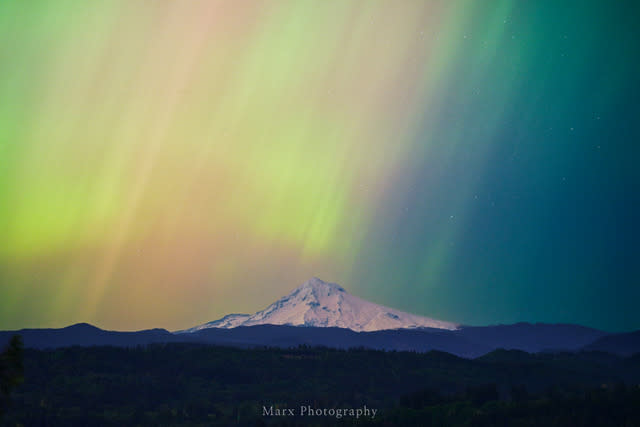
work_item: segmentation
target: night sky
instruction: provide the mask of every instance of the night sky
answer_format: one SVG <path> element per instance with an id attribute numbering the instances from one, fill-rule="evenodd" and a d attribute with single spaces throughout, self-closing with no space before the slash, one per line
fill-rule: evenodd
<path id="1" fill-rule="evenodd" d="M 640 329 L 640 262 L 639 258 L 640 178 L 640 7 L 636 1 L 236 1 L 99 1 L 0 1 L 0 329 L 65 326 L 79 321 L 119 330 L 163 327 L 175 331 L 237 312 L 254 313 L 313 276 L 339 283 L 356 296 L 398 309 L 463 324 L 480 325 L 522 321 L 576 323 L 612 331 Z"/>

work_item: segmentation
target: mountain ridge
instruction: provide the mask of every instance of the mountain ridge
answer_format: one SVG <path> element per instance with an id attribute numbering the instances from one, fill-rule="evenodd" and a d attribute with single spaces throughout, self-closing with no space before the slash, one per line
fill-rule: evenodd
<path id="1" fill-rule="evenodd" d="M 466 326 L 415 315 L 372 303 L 351 295 L 340 285 L 313 278 L 255 314 L 229 314 L 219 319 L 186 330 L 171 332 L 164 329 L 151 329 L 129 332 L 103 330 L 87 323 L 80 323 L 58 329 L 24 329 L 17 331 L 0 331 L 0 346 L 7 342 L 15 334 L 22 334 L 26 348 L 56 348 L 74 346 L 134 346 L 158 343 L 191 343 L 246 347 L 275 347 L 320 346 L 345 349 L 359 347 L 389 351 L 443 351 L 467 358 L 477 357 L 497 349 L 526 351 L 530 353 L 568 351 L 608 351 L 614 354 L 630 355 L 640 350 L 640 331 L 627 334 L 613 334 L 580 325 L 535 323 L 521 322 L 508 325 L 478 326 Z M 510 359 L 518 353 L 503 353 Z"/>
<path id="2" fill-rule="evenodd" d="M 84 326 L 73 325 L 69 327 L 57 329 L 25 329 L 14 331 L 0 331 L 0 348 L 8 343 L 12 335 L 21 334 L 26 348 L 49 349 L 77 346 L 101 346 L 132 347 L 151 344 L 188 343 L 248 348 L 263 347 L 292 348 L 302 345 L 346 349 L 358 347 L 388 351 L 405 351 L 426 352 L 434 350 L 442 351 L 466 358 L 474 358 L 498 349 L 527 351 L 527 353 L 593 351 L 590 345 L 603 336 L 611 336 L 602 331 L 585 329 L 578 325 L 528 324 L 509 325 L 462 328 L 458 330 L 431 329 L 427 328 L 386 330 L 366 332 L 358 332 L 348 329 L 333 327 L 306 327 L 279 325 L 260 325 L 231 328 L 207 328 L 191 333 L 171 333 L 162 329 L 151 329 L 133 332 L 106 331 L 90 325 Z M 636 341 L 626 342 L 609 349 L 610 354 L 628 355 L 637 351 Z M 576 332 L 586 332 L 581 336 Z"/>

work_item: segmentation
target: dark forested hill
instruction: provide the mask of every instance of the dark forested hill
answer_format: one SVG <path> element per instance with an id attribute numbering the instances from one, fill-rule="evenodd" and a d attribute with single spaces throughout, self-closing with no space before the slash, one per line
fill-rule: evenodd
<path id="1" fill-rule="evenodd" d="M 589 424 L 570 425 L 640 425 L 640 358 L 626 358 L 597 352 L 528 354 L 520 351 L 498 350 L 472 360 L 437 351 L 422 353 L 353 349 L 348 351 L 306 346 L 293 349 L 261 348 L 246 349 L 181 343 L 132 347 L 78 347 L 43 350 L 26 349 L 24 357 L 25 381 L 15 391 L 3 422 L 8 426 L 102 426 L 151 425 L 155 426 L 240 425 L 332 425 L 336 424 L 411 425 L 495 425 L 495 419 L 519 419 L 522 425 L 565 425 L 568 418 L 589 420 Z M 300 407 L 336 409 L 362 408 L 377 409 L 376 417 L 299 416 Z M 296 415 L 289 418 L 263 413 L 267 409 L 295 409 Z"/>
<path id="2" fill-rule="evenodd" d="M 592 343 L 589 344 L 583 348 L 587 351 L 596 351 L 607 352 L 622 355 L 630 355 L 640 352 L 640 331 L 634 331 L 636 332 L 607 335 L 601 338 Z"/>
<path id="3" fill-rule="evenodd" d="M 155 329 L 131 332 L 106 331 L 87 324 L 79 324 L 59 329 L 26 329 L 18 331 L 0 332 L 0 345 L 7 342 L 17 332 L 23 337 L 26 348 L 46 349 L 73 346 L 99 346 L 104 345 L 128 347 L 153 343 L 167 343 L 176 342 L 212 344 L 247 348 L 265 346 L 287 348 L 301 345 L 320 346 L 342 349 L 361 347 L 380 350 L 412 351 L 423 352 L 438 350 L 469 358 L 477 357 L 499 348 L 523 350 L 528 352 L 553 351 L 576 351 L 606 336 L 605 332 L 576 325 L 516 323 L 518 324 L 475 327 L 463 327 L 457 330 L 429 329 L 405 329 L 358 332 L 343 328 L 289 326 L 283 325 L 260 325 L 227 329 L 211 328 L 189 333 L 171 333 L 163 329 Z M 606 347 L 625 350 L 622 354 L 629 354 L 627 347 L 618 345 Z"/>

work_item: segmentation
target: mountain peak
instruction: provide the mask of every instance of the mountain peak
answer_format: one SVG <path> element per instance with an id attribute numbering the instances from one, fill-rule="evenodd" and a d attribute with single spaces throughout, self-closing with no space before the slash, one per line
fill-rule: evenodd
<path id="1" fill-rule="evenodd" d="M 249 326 L 266 324 L 300 326 L 323 327 L 335 327 L 349 329 L 356 331 L 370 331 L 396 329 L 435 328 L 439 329 L 454 330 L 458 328 L 457 324 L 438 320 L 403 312 L 363 300 L 348 293 L 338 284 L 324 281 L 315 276 L 296 288 L 287 295 L 281 298 L 263 310 L 251 315 L 236 315 L 226 316 L 219 320 L 195 327 L 185 332 L 209 328 L 233 328 L 239 326 Z"/>
<path id="2" fill-rule="evenodd" d="M 80 322 L 82 323 L 77 323 L 66 327 L 62 329 L 86 330 L 90 330 L 91 331 L 96 330 L 100 330 L 100 328 L 85 322 Z"/>
<path id="3" fill-rule="evenodd" d="M 317 291 L 325 292 L 342 292 L 346 293 L 345 289 L 335 283 L 326 282 L 316 277 L 312 277 L 312 278 L 305 282 L 297 288 L 293 290 L 291 294 L 297 293 L 297 291 L 309 289 Z"/>

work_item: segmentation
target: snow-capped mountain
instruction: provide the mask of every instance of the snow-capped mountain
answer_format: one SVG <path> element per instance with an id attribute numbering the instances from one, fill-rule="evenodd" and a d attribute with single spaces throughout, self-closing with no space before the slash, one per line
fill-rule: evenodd
<path id="1" fill-rule="evenodd" d="M 252 316 L 248 314 L 229 314 L 220 319 L 213 321 L 184 330 L 180 331 L 177 331 L 177 333 L 186 333 L 195 332 L 203 329 L 214 328 L 222 328 L 227 329 L 242 325 L 242 324 Z"/>
<path id="2" fill-rule="evenodd" d="M 450 322 L 442 321 L 403 312 L 366 301 L 347 293 L 342 287 L 334 283 L 328 283 L 317 278 L 313 278 L 263 310 L 252 315 L 242 314 L 232 314 L 215 321 L 204 324 L 181 332 L 192 332 L 209 328 L 234 328 L 240 326 L 249 326 L 265 324 L 322 327 L 336 327 L 350 329 L 356 331 L 370 331 L 394 329 L 433 328 L 449 330 L 458 329 L 458 325 Z"/>

